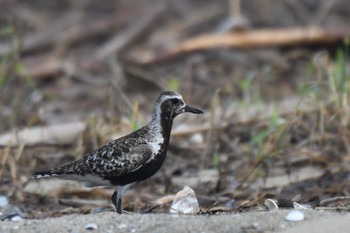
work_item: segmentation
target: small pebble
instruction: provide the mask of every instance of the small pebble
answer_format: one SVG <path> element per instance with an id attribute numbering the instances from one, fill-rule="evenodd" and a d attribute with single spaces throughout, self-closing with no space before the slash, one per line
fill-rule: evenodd
<path id="1" fill-rule="evenodd" d="M 190 139 L 191 142 L 198 144 L 202 144 L 204 141 L 203 135 L 199 133 L 197 133 L 193 135 Z"/>
<path id="2" fill-rule="evenodd" d="M 281 225 L 280 223 L 280 228 L 283 229 L 287 228 L 286 227 L 286 226 L 283 222 Z"/>
<path id="3" fill-rule="evenodd" d="M 6 208 L 8 205 L 9 204 L 8 199 L 6 196 L 0 196 L 0 207 L 2 208 Z"/>
<path id="4" fill-rule="evenodd" d="M 119 224 L 117 228 L 120 229 L 128 228 L 127 227 L 127 225 L 122 223 L 123 224 Z"/>
<path id="5" fill-rule="evenodd" d="M 87 230 L 94 230 L 98 229 L 97 224 L 91 223 L 87 223 L 89 224 L 85 224 L 84 228 Z"/>
<path id="6" fill-rule="evenodd" d="M 255 222 L 251 225 L 255 228 L 253 229 L 257 229 L 259 226 L 260 225 L 259 222 Z"/>
<path id="7" fill-rule="evenodd" d="M 23 218 L 19 217 L 21 216 L 16 215 L 12 217 L 11 216 L 11 221 L 14 222 L 18 222 L 23 221 Z"/>
<path id="8" fill-rule="evenodd" d="M 229 200 L 224 204 L 225 208 L 230 209 L 235 209 L 236 208 L 236 204 L 234 199 L 231 199 Z"/>
<path id="9" fill-rule="evenodd" d="M 302 212 L 298 210 L 294 210 L 290 211 L 286 216 L 285 219 L 288 221 L 293 221 L 293 222 L 305 220 L 303 219 L 305 218 L 303 212 Z"/>

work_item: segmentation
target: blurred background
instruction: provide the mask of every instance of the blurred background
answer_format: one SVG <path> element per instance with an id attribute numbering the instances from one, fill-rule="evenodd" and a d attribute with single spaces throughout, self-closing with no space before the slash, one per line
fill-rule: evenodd
<path id="1" fill-rule="evenodd" d="M 350 135 L 349 116 L 350 70 L 349 66 L 350 4 L 345 0 L 245 0 L 193 0 L 103 0 L 52 1 L 32 0 L 0 0 L 0 208 L 6 208 L 9 204 L 19 207 L 30 219 L 72 213 L 87 213 L 112 209 L 110 198 L 113 190 L 105 189 L 86 190 L 75 182 L 52 180 L 33 181 L 30 177 L 34 170 L 54 167 L 73 161 L 111 140 L 139 128 L 149 120 L 155 99 L 162 90 L 174 90 L 182 94 L 186 102 L 205 111 L 202 116 L 182 115 L 176 118 L 167 159 L 161 170 L 152 178 L 138 185 L 127 194 L 123 204 L 126 209 L 137 212 L 169 212 L 169 203 L 161 199 L 177 192 L 186 185 L 195 190 L 201 208 L 204 212 L 243 211 L 264 208 L 264 199 L 269 198 L 277 199 L 280 207 L 290 207 L 294 201 L 318 208 L 348 208 L 350 187 L 349 176 Z"/>

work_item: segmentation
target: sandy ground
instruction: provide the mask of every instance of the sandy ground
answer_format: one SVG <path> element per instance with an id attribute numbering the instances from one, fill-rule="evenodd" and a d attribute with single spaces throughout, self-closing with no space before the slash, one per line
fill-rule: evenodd
<path id="1" fill-rule="evenodd" d="M 289 222 L 285 220 L 285 216 L 290 211 L 284 210 L 279 211 L 259 212 L 240 214 L 218 215 L 203 216 L 205 215 L 194 216 L 161 214 L 127 214 L 119 215 L 114 212 L 85 215 L 67 215 L 62 217 L 39 220 L 27 220 L 15 223 L 6 221 L 0 223 L 0 232 L 16 232 L 20 233 L 29 232 L 73 232 L 141 232 L 169 233 L 176 232 L 277 232 L 299 232 L 297 233 L 322 232 L 349 232 L 350 224 L 350 214 L 346 213 L 335 213 L 323 211 L 316 211 L 308 210 L 303 211 L 305 218 L 303 221 L 295 222 Z M 93 230 L 86 230 L 84 226 L 89 223 L 93 223 L 97 225 L 97 229 Z"/>

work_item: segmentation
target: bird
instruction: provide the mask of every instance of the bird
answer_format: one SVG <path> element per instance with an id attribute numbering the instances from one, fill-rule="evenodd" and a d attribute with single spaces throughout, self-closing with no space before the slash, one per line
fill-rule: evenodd
<path id="1" fill-rule="evenodd" d="M 166 157 L 174 118 L 180 114 L 187 112 L 195 114 L 203 114 L 203 111 L 199 109 L 186 104 L 179 93 L 171 91 L 165 91 L 160 94 L 155 103 L 151 119 L 146 125 L 131 133 L 116 139 L 91 152 L 74 162 L 55 168 L 49 170 L 37 171 L 33 173 L 33 178 L 36 179 L 53 177 L 61 179 L 75 180 L 84 183 L 84 185 L 89 187 L 100 186 L 111 186 L 116 187 L 111 199 L 115 207 L 115 211 L 120 214 L 122 213 L 122 198 L 127 190 L 139 182 L 147 179 L 154 175 L 161 167 Z"/>

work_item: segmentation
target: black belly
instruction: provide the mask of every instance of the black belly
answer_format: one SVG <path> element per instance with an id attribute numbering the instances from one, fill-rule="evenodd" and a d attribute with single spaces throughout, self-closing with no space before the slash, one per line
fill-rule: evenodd
<path id="1" fill-rule="evenodd" d="M 166 153 L 163 154 L 165 155 L 159 155 L 153 160 L 143 165 L 142 167 L 135 171 L 124 175 L 123 176 L 109 177 L 105 177 L 105 179 L 110 180 L 111 184 L 117 186 L 119 185 L 122 186 L 132 183 L 137 182 L 139 182 L 149 178 L 155 174 L 160 168 L 164 162 Z"/>

